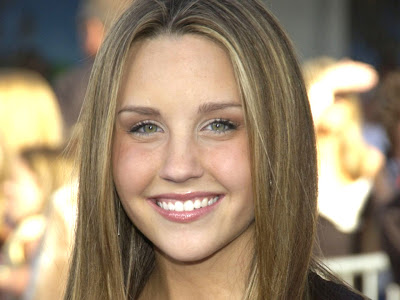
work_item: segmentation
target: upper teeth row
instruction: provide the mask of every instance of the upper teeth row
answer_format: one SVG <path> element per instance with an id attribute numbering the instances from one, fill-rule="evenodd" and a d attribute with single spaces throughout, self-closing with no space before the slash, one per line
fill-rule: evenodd
<path id="1" fill-rule="evenodd" d="M 176 211 L 190 211 L 211 205 L 215 203 L 219 198 L 218 196 L 215 197 L 210 199 L 208 198 L 203 198 L 202 200 L 198 199 L 193 202 L 192 200 L 188 200 L 184 202 L 176 201 L 175 203 L 169 202 L 165 202 L 157 201 L 157 205 L 165 210 Z"/>

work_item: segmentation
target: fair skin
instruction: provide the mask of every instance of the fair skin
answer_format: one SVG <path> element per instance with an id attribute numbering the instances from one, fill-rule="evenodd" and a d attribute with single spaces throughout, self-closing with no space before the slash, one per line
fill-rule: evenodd
<path id="1" fill-rule="evenodd" d="M 118 105 L 112 155 L 114 181 L 123 207 L 134 224 L 154 245 L 156 257 L 156 266 L 141 296 L 142 299 L 209 299 L 210 294 L 215 299 L 242 299 L 252 256 L 252 247 L 254 208 L 252 199 L 249 146 L 242 104 L 232 65 L 225 51 L 213 42 L 196 35 L 172 36 L 163 35 L 153 39 L 141 41 L 133 47 Z"/>
<path id="2" fill-rule="evenodd" d="M 3 190 L 6 200 L 6 218 L 9 223 L 14 226 L 20 222 L 25 218 L 35 214 L 39 212 L 42 204 L 43 198 L 42 191 L 35 175 L 32 170 L 30 170 L 26 162 L 22 159 L 18 157 L 13 164 L 12 177 L 3 183 Z"/>

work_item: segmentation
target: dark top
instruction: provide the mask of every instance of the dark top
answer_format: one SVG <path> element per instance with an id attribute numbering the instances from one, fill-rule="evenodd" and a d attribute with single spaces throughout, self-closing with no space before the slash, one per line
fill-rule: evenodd
<path id="1" fill-rule="evenodd" d="M 336 283 L 322 279 L 322 278 L 314 273 L 312 273 L 309 277 L 310 288 L 312 297 L 310 297 L 314 300 L 364 300 L 369 298 L 355 293 L 350 290 L 345 286 L 341 284 Z"/>

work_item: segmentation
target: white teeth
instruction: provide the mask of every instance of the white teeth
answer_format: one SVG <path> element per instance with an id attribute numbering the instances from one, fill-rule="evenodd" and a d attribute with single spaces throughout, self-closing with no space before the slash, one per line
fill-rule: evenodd
<path id="1" fill-rule="evenodd" d="M 219 198 L 217 195 L 216 197 L 209 199 L 210 198 L 197 199 L 193 202 L 192 200 L 188 200 L 184 202 L 179 201 L 171 202 L 163 202 L 157 201 L 156 203 L 157 205 L 165 210 L 174 211 L 192 211 L 195 209 L 206 207 L 213 204 L 217 202 Z"/>
<path id="2" fill-rule="evenodd" d="M 194 208 L 196 209 L 201 208 L 201 201 L 199 200 L 195 200 L 194 204 Z"/>
<path id="3" fill-rule="evenodd" d="M 175 211 L 183 211 L 184 209 L 183 203 L 178 201 L 176 202 L 175 203 Z"/>
<path id="4" fill-rule="evenodd" d="M 218 199 L 218 197 L 215 197 L 213 198 L 209 200 L 208 200 L 207 204 L 210 205 L 211 205 L 215 203 L 216 203 L 216 202 Z"/>
<path id="5" fill-rule="evenodd" d="M 184 207 L 184 211 L 192 211 L 194 209 L 194 205 L 192 201 L 191 200 L 187 200 L 186 202 L 185 200 L 183 207 Z"/>

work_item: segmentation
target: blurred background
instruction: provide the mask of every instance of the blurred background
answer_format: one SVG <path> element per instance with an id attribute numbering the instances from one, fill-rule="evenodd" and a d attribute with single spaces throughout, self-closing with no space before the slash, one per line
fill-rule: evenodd
<path id="1" fill-rule="evenodd" d="M 264 0 L 283 24 L 295 43 L 299 56 L 304 59 L 322 55 L 329 55 L 337 58 L 348 57 L 370 63 L 381 72 L 391 69 L 400 64 L 400 0 L 301 0 L 297 1 L 289 0 Z M 70 66 L 77 63 L 86 57 L 79 41 L 81 37 L 77 28 L 77 20 L 78 0 L 0 0 L 0 66 L 25 66 L 38 69 L 44 74 L 46 78 L 50 79 Z"/>
<path id="2" fill-rule="evenodd" d="M 371 64 L 381 72 L 385 72 L 398 66 L 400 62 L 400 0 L 394 0 L 302 0 L 298 1 L 284 0 L 264 0 L 283 24 L 296 45 L 300 58 L 307 59 L 318 56 L 325 55 L 337 58 L 348 57 Z"/>
<path id="3" fill-rule="evenodd" d="M 79 34 L 77 28 L 77 18 L 78 0 L 64 0 L 60 1 L 38 0 L 0 0 L 0 65 L 10 67 L 18 66 L 32 68 L 41 72 L 46 78 L 51 79 L 58 73 L 71 65 L 76 63 L 85 58 L 79 43 Z"/>
<path id="4" fill-rule="evenodd" d="M 315 125 L 319 160 L 319 209 L 318 238 L 315 245 L 315 254 L 343 279 L 375 300 L 400 300 L 400 172 L 400 0 L 264 0 L 291 37 L 302 67 Z M 0 299 L 61 299 L 68 272 L 68 261 L 72 248 L 76 206 L 77 175 L 74 166 L 76 140 L 70 141 L 68 152 L 64 150 L 74 131 L 79 140 L 79 114 L 96 52 L 109 26 L 130 0 L 0 0 Z"/>

